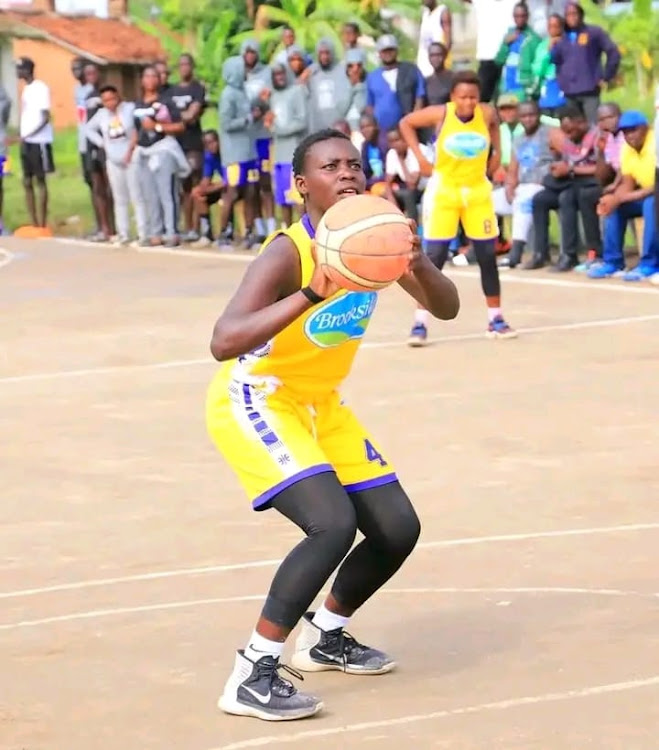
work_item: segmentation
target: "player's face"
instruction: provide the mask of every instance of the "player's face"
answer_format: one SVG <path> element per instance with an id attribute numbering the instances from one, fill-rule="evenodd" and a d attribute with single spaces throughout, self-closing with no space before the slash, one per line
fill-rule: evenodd
<path id="1" fill-rule="evenodd" d="M 640 151 L 644 145 L 648 130 L 647 125 L 641 125 L 636 127 L 623 130 L 623 134 L 626 142 L 630 147 L 638 151 Z"/>
<path id="2" fill-rule="evenodd" d="M 142 86 L 145 92 L 151 93 L 157 91 L 161 84 L 161 77 L 155 69 L 151 68 L 147 68 L 143 73 L 142 78 Z"/>
<path id="3" fill-rule="evenodd" d="M 527 134 L 532 134 L 538 129 L 540 120 L 539 119 L 540 115 L 536 106 L 525 104 L 519 106 L 519 119 Z"/>
<path id="4" fill-rule="evenodd" d="M 101 101 L 104 107 L 108 110 L 112 112 L 116 111 L 120 100 L 118 94 L 112 91 L 105 91 L 101 96 Z"/>
<path id="5" fill-rule="evenodd" d="M 473 116 L 479 101 L 480 93 L 477 85 L 469 83 L 460 83 L 453 91 L 451 95 L 451 99 L 455 105 L 458 116 L 468 118 Z"/>
<path id="6" fill-rule="evenodd" d="M 350 141 L 338 138 L 320 142 L 311 147 L 306 156 L 303 175 L 297 175 L 295 179 L 297 189 L 307 202 L 323 213 L 338 201 L 351 196 L 364 193 L 366 185 L 366 180 L 362 167 L 360 154 Z"/>
<path id="7" fill-rule="evenodd" d="M 208 134 L 203 137 L 204 150 L 212 154 L 216 154 L 219 153 L 219 143 L 218 138 L 213 135 Z"/>

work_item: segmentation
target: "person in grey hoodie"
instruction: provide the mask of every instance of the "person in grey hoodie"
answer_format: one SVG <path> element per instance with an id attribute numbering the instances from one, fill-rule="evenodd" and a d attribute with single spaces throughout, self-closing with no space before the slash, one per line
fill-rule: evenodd
<path id="1" fill-rule="evenodd" d="M 259 173 L 259 188 L 257 194 L 257 203 L 255 207 L 255 229 L 260 241 L 275 230 L 274 205 L 272 190 L 271 134 L 265 126 L 262 117 L 253 122 L 252 133 L 255 143 Z M 271 75 L 269 67 L 260 60 L 260 46 L 255 39 L 244 40 L 241 46 L 241 53 L 245 66 L 245 90 L 250 100 L 251 106 L 261 108 L 264 112 L 267 108 L 267 94 L 271 85 Z"/>
<path id="2" fill-rule="evenodd" d="M 223 63 L 222 73 L 225 84 L 219 99 L 219 123 L 220 149 L 223 159 L 223 177 L 226 187 L 226 193 L 223 200 L 218 243 L 221 247 L 230 244 L 233 238 L 231 232 L 228 228 L 235 203 L 242 198 L 244 203 L 246 234 L 244 243 L 249 247 L 257 243 L 257 239 L 253 232 L 255 215 L 255 208 L 259 176 L 252 125 L 263 117 L 263 110 L 260 106 L 252 105 L 244 87 L 245 77 L 245 66 L 242 56 L 232 56 Z"/>
<path id="3" fill-rule="evenodd" d="M 272 90 L 269 100 L 270 109 L 265 115 L 265 122 L 273 136 L 274 184 L 275 203 L 281 207 L 282 217 L 287 227 L 292 224 L 292 206 L 301 206 L 302 200 L 294 184 L 292 163 L 294 151 L 307 133 L 308 111 L 306 92 L 303 87 L 291 82 L 288 75 L 289 71 L 286 65 L 276 62 L 271 72 Z"/>
<path id="4" fill-rule="evenodd" d="M 351 107 L 352 95 L 352 85 L 347 75 L 345 65 L 337 61 L 332 41 L 328 39 L 321 39 L 316 47 L 317 61 L 311 68 L 308 80 L 309 100 L 309 129 L 310 133 L 329 127 L 338 120 L 345 119 Z"/>
<path id="5" fill-rule="evenodd" d="M 130 204 L 134 209 L 139 239 L 146 239 L 148 232 L 146 218 L 146 208 L 142 200 L 137 180 L 136 167 L 131 158 L 131 143 L 135 129 L 134 118 L 135 105 L 122 100 L 117 88 L 111 85 L 101 87 L 99 93 L 103 107 L 97 111 L 85 126 L 84 135 L 88 142 L 105 152 L 107 173 L 113 198 L 115 223 L 120 244 L 127 244 L 130 240 Z"/>

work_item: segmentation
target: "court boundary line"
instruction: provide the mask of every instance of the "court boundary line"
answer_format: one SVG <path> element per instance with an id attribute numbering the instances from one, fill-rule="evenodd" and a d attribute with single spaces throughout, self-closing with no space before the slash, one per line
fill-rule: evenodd
<path id="1" fill-rule="evenodd" d="M 616 282 L 578 281 L 572 281 L 568 279 L 555 279 L 510 275 L 506 272 L 501 274 L 502 280 L 514 283 L 551 286 L 566 288 L 578 288 L 636 294 L 657 294 L 656 290 L 650 287 L 624 286 Z M 213 259 L 222 261 L 237 262 L 248 264 L 255 259 L 256 255 L 241 251 L 227 252 L 177 248 L 166 248 L 159 246 L 147 248 L 142 248 L 129 246 L 127 249 L 138 254 L 157 254 L 176 257 L 185 257 Z M 113 248 L 111 244 L 93 243 L 76 238 L 59 238 L 45 238 L 52 239 L 61 244 L 72 244 L 96 249 L 103 248 Z M 448 275 L 461 276 L 467 278 L 481 278 L 476 270 L 462 269 L 447 263 L 444 269 Z"/>
<path id="2" fill-rule="evenodd" d="M 241 750 L 249 748 L 296 743 L 306 740 L 324 738 L 346 733 L 352 733 L 405 725 L 434 720 L 481 713 L 489 711 L 499 711 L 526 706 L 584 698 L 650 687 L 659 686 L 659 674 L 650 677 L 578 688 L 529 696 L 524 696 L 442 710 L 424 714 L 414 714 L 386 719 L 302 731 L 294 733 L 265 736 L 234 742 L 224 745 L 216 746 L 211 750 Z"/>
<path id="3" fill-rule="evenodd" d="M 9 265 L 11 262 L 15 260 L 15 255 L 10 251 L 0 247 L 0 269 L 1 269 Z"/>
<path id="4" fill-rule="evenodd" d="M 79 611 L 61 615 L 56 615 L 36 619 L 5 623 L 0 623 L 0 632 L 60 623 L 104 618 L 106 617 L 183 609 L 205 606 L 234 603 L 261 602 L 265 600 L 267 593 L 186 600 L 177 600 L 150 604 Z M 617 589 L 572 587 L 414 587 L 410 588 L 382 588 L 377 593 L 393 596 L 420 595 L 498 594 L 519 595 L 568 595 L 647 599 L 652 600 L 659 598 L 659 593 Z M 327 595 L 328 591 L 320 591 L 319 596 Z"/>
<path id="5" fill-rule="evenodd" d="M 210 356 L 206 358 L 171 360 L 141 364 L 85 368 L 73 370 L 65 370 L 0 377 L 0 385 L 27 382 L 33 382 L 92 376 L 109 375 L 155 370 L 162 370 L 204 365 L 220 366 Z M 651 322 L 659 320 L 659 314 L 649 314 L 637 316 L 618 317 L 560 324 L 521 328 L 517 331 L 523 335 L 529 335 L 559 331 L 566 331 L 623 326 L 638 323 Z M 484 334 L 480 332 L 453 335 L 428 340 L 430 347 L 449 343 L 476 340 L 485 340 Z M 360 350 L 372 350 L 390 348 L 407 347 L 407 341 L 397 339 L 389 341 L 366 341 L 361 345 Z"/>
<path id="6" fill-rule="evenodd" d="M 158 571 L 153 571 L 141 574 L 98 579 L 90 579 L 47 586 L 6 592 L 0 592 L 0 600 L 22 598 L 65 591 L 79 590 L 154 580 L 210 574 L 278 566 L 282 559 L 266 559 L 261 560 Z M 537 539 L 565 538 L 577 536 L 587 536 L 655 530 L 659 528 L 659 521 L 635 524 L 551 530 L 510 534 L 468 537 L 421 542 L 416 545 L 417 550 L 473 546 L 481 544 L 513 542 Z"/>

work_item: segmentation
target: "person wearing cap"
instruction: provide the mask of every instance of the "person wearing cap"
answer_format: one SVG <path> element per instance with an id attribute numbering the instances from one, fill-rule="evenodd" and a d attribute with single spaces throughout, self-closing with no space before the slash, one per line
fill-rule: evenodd
<path id="1" fill-rule="evenodd" d="M 398 41 L 393 34 L 385 34 L 377 40 L 377 49 L 382 65 L 367 75 L 367 111 L 373 114 L 379 126 L 382 150 L 386 152 L 388 147 L 387 132 L 397 126 L 403 116 L 423 107 L 425 92 L 425 83 L 421 73 L 415 64 L 398 60 Z"/>
<path id="2" fill-rule="evenodd" d="M 613 81 L 618 72 L 621 58 L 618 48 L 607 33 L 599 26 L 585 24 L 583 7 L 575 2 L 567 2 L 565 10 L 565 35 L 551 48 L 551 60 L 556 65 L 557 81 L 567 100 L 580 106 L 591 124 L 596 122 L 601 90 L 603 86 Z M 602 66 L 602 56 L 606 56 L 606 66 Z"/>
<path id="3" fill-rule="evenodd" d="M 518 2 L 513 9 L 513 16 L 514 26 L 509 29 L 506 34 L 495 58 L 495 63 L 503 69 L 500 82 L 500 92 L 513 95 L 520 101 L 527 99 L 533 86 L 533 78 L 532 67 L 536 51 L 540 43 L 540 36 L 529 26 L 529 10 L 525 2 Z"/>
<path id="4" fill-rule="evenodd" d="M 623 274 L 624 281 L 644 281 L 659 273 L 659 242 L 655 212 L 655 184 L 656 152 L 654 136 L 650 129 L 648 119 L 640 111 L 627 111 L 619 118 L 618 127 L 624 133 L 625 142 L 621 150 L 620 163 L 621 182 L 614 192 L 602 196 L 598 206 L 598 214 L 604 217 L 603 263 L 587 272 L 590 279 L 601 279 L 619 274 L 625 268 L 624 239 L 628 220 L 643 217 L 643 234 L 640 260 L 636 268 Z"/>
<path id="5" fill-rule="evenodd" d="M 253 195 L 255 220 L 254 225 L 257 238 L 260 243 L 270 234 L 276 230 L 274 215 L 274 201 L 272 187 L 271 145 L 272 141 L 271 134 L 265 126 L 264 119 L 260 117 L 252 121 L 249 127 L 250 134 L 255 144 L 259 177 L 257 188 Z M 254 39 L 248 39 L 241 44 L 241 53 L 245 68 L 245 80 L 244 87 L 252 108 L 259 108 L 264 114 L 268 108 L 268 97 L 271 85 L 271 70 L 260 60 L 260 44 Z"/>
<path id="6" fill-rule="evenodd" d="M 25 83 L 21 96 L 20 133 L 23 182 L 29 215 L 33 226 L 45 228 L 47 224 L 48 204 L 48 193 L 46 175 L 53 173 L 55 168 L 52 154 L 53 130 L 51 119 L 51 99 L 49 87 L 42 81 L 34 78 L 35 63 L 29 58 L 23 57 L 16 62 L 17 77 Z M 34 182 L 36 182 L 40 197 L 38 209 L 35 200 Z"/>

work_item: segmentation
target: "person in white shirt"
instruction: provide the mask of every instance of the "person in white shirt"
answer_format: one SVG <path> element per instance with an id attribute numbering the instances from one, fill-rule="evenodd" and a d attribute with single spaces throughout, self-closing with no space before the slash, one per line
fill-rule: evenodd
<path id="1" fill-rule="evenodd" d="M 429 48 L 432 43 L 437 42 L 442 43 L 450 53 L 452 42 L 452 17 L 449 9 L 446 5 L 440 4 L 435 0 L 423 0 L 423 8 L 419 36 L 419 41 L 416 64 L 425 79 L 434 73 L 434 69 L 429 60 Z M 450 67 L 450 62 L 446 62 L 446 67 Z"/>
<path id="2" fill-rule="evenodd" d="M 385 196 L 402 210 L 408 218 L 418 222 L 418 208 L 423 192 L 428 180 L 420 176 L 420 168 L 417 158 L 402 138 L 398 129 L 391 129 L 387 134 L 389 149 L 386 155 L 385 170 L 386 183 Z"/>
<path id="3" fill-rule="evenodd" d="M 51 104 L 49 87 L 42 81 L 34 78 L 34 63 L 30 58 L 22 57 L 16 61 L 17 78 L 25 82 L 21 97 L 20 127 L 21 157 L 23 176 L 23 182 L 28 210 L 33 226 L 40 227 L 47 227 L 48 195 L 46 175 L 54 172 L 54 164 L 52 152 L 53 134 L 50 111 Z M 38 213 L 35 201 L 34 181 L 36 181 L 40 196 Z"/>

